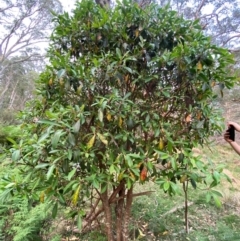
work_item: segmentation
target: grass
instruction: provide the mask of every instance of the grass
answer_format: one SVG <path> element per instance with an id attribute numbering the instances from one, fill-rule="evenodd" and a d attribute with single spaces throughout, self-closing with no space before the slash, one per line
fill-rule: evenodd
<path id="1" fill-rule="evenodd" d="M 193 241 L 197 240 L 202 241 L 229 241 L 240 240 L 240 194 L 239 190 L 240 186 L 240 179 L 238 179 L 240 171 L 240 161 L 238 156 L 225 142 L 217 145 L 213 145 L 211 149 L 198 149 L 194 150 L 199 156 L 199 154 L 205 159 L 211 159 L 215 164 L 226 164 L 224 171 L 233 181 L 231 184 L 224 179 L 217 189 L 223 193 L 222 204 L 221 208 L 216 207 L 214 202 L 206 203 L 205 194 L 203 191 L 191 189 L 189 191 L 189 202 L 193 203 L 189 207 L 189 223 L 190 231 L 187 235 L 184 230 L 184 200 L 182 195 L 170 197 L 160 190 L 154 185 L 149 188 L 155 190 L 155 194 L 142 198 L 136 198 L 133 205 L 133 220 L 137 220 L 136 225 L 145 236 L 140 239 L 144 241 L 156 240 L 177 241 L 184 241 L 188 240 Z M 173 213 L 168 211 L 173 209 Z"/>

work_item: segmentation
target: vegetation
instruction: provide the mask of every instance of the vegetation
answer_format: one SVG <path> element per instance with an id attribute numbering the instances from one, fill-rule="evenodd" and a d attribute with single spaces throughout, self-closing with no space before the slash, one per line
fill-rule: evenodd
<path id="1" fill-rule="evenodd" d="M 165 192 L 171 195 L 178 194 L 180 190 L 178 182 L 182 185 L 185 202 L 185 229 L 189 233 L 188 206 L 188 193 L 189 185 L 196 189 L 199 183 L 205 183 L 207 189 L 206 196 L 208 202 L 213 198 L 216 204 L 220 207 L 219 192 L 211 189 L 219 184 L 222 175 L 222 167 L 210 166 L 192 153 L 192 148 L 207 143 L 209 137 L 217 131 L 221 131 L 221 121 L 212 103 L 215 98 L 214 86 L 218 86 L 221 93 L 224 86 L 231 88 L 235 80 L 224 70 L 234 61 L 228 51 L 211 44 L 210 39 L 204 35 L 198 22 L 186 21 L 168 8 L 159 8 L 153 4 L 143 9 L 136 4 L 126 1 L 118 5 L 112 10 L 102 8 L 90 1 L 83 1 L 77 5 L 72 18 L 66 13 L 55 17 L 56 27 L 51 37 L 52 42 L 49 52 L 50 63 L 39 77 L 38 90 L 39 97 L 32 101 L 22 114 L 22 128 L 23 134 L 20 142 L 14 143 L 10 151 L 13 166 L 17 166 L 21 174 L 19 180 L 12 176 L 6 177 L 1 196 L 3 200 L 12 195 L 23 195 L 30 200 L 53 203 L 52 216 L 56 217 L 60 204 L 71 208 L 70 217 L 77 218 L 78 228 L 85 232 L 93 227 L 105 226 L 107 240 L 129 240 L 129 229 L 131 208 L 134 197 L 149 194 L 149 191 L 133 193 L 133 189 L 137 183 L 154 182 Z M 104 213 L 105 225 L 98 219 Z"/>
<path id="2" fill-rule="evenodd" d="M 52 34 L 50 48 L 48 52 L 49 63 L 39 77 L 37 84 L 37 97 L 31 94 L 36 85 L 25 89 L 23 83 L 29 84 L 37 75 L 31 65 L 26 64 L 24 55 L 12 58 L 5 54 L 1 60 L 2 90 L 11 94 L 0 103 L 3 110 L 17 109 L 17 101 L 34 98 L 20 114 L 20 119 L 16 122 L 7 112 L 1 122 L 20 123 L 20 126 L 1 126 L 0 133 L 2 162 L 0 190 L 0 238 L 7 240 L 58 240 L 66 238 L 72 239 L 105 240 L 123 241 L 128 240 L 155 240 L 159 238 L 163 240 L 214 240 L 239 239 L 239 233 L 234 227 L 240 222 L 236 212 L 230 213 L 224 200 L 224 195 L 218 187 L 223 176 L 232 181 L 226 174 L 224 164 L 210 158 L 211 154 L 196 148 L 206 145 L 210 147 L 210 137 L 222 131 L 222 118 L 215 105 L 226 88 L 231 89 L 236 79 L 231 76 L 233 71 L 226 71 L 234 62 L 230 52 L 213 44 L 203 33 L 202 22 L 185 20 L 167 7 L 160 7 L 155 4 L 138 5 L 128 0 L 117 4 L 114 9 L 104 8 L 102 1 L 98 2 L 101 6 L 87 0 L 77 4 L 72 17 L 67 13 L 60 15 L 56 14 L 53 22 L 55 28 Z M 30 12 L 39 5 L 30 5 L 25 7 Z M 6 51 L 11 49 L 4 40 L 2 45 Z M 198 14 L 205 3 L 197 8 Z M 16 34 L 21 30 L 14 25 Z M 60 219 L 57 225 L 53 218 Z M 209 222 L 202 222 L 206 216 Z M 11 35 L 6 35 L 6 39 L 11 39 Z M 219 231 L 209 228 L 209 224 Z M 26 10 L 23 4 L 21 10 Z"/>
<path id="3" fill-rule="evenodd" d="M 61 3 L 57 0 L 42 0 L 38 1 L 20 0 L 16 1 L 12 0 L 1 0 L 0 19 L 1 28 L 0 45 L 0 107 L 1 115 L 0 119 L 1 123 L 14 123 L 15 117 L 13 112 L 15 112 L 23 109 L 25 102 L 33 97 L 33 90 L 35 89 L 34 82 L 44 63 L 45 56 L 46 52 L 39 47 L 45 43 L 47 47 L 48 38 L 53 27 L 52 21 L 53 11 L 60 13 L 61 11 Z"/>

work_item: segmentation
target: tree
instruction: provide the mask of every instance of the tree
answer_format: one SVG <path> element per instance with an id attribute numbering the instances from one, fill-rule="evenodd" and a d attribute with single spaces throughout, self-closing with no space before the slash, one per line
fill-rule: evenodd
<path id="1" fill-rule="evenodd" d="M 2 76 L 5 81 L 5 87 L 3 84 L 0 86 L 2 90 L 0 96 L 1 99 L 0 104 L 1 109 L 19 110 L 23 109 L 25 102 L 32 97 L 33 93 L 34 85 L 34 79 L 36 79 L 38 75 L 36 71 L 34 71 L 34 65 L 30 63 L 20 62 L 13 65 L 7 61 L 4 63 L 9 67 L 5 71 L 4 75 Z M 15 57 L 10 60 L 10 62 L 18 61 L 19 57 Z"/>
<path id="2" fill-rule="evenodd" d="M 2 110 L 5 101 L 5 107 L 12 109 L 15 104 L 19 106 L 19 102 L 25 103 L 25 99 L 26 95 L 21 99 L 16 98 L 16 95 L 21 96 L 23 92 L 25 93 L 32 90 L 31 86 L 33 86 L 33 81 L 26 83 L 22 82 L 23 79 L 27 79 L 27 75 L 30 75 L 32 71 L 39 71 L 45 57 L 44 51 L 40 48 L 42 44 L 47 43 L 50 32 L 53 27 L 51 20 L 53 16 L 52 11 L 61 12 L 61 3 L 57 0 L 32 1 L 26 0 L 11 1 L 3 0 L 1 1 L 0 16 L 1 32 L 0 43 L 0 79 L 1 101 L 0 105 Z M 27 74 L 27 68 L 30 72 Z"/>
<path id="3" fill-rule="evenodd" d="M 186 18 L 190 19 L 195 20 L 199 19 L 203 30 L 211 37 L 213 42 L 219 46 L 225 47 L 232 51 L 239 51 L 239 30 L 240 22 L 239 17 L 240 11 L 239 4 L 239 0 L 223 1 L 224 0 L 218 1 L 212 0 L 186 1 L 173 0 L 169 4 L 181 14 L 183 14 Z"/>
<path id="4" fill-rule="evenodd" d="M 148 192 L 134 193 L 133 189 L 136 183 L 155 182 L 166 192 L 172 195 L 179 191 L 178 182 L 182 183 L 186 195 L 189 182 L 195 189 L 199 183 L 205 182 L 209 187 L 207 195 L 209 201 L 212 197 L 218 204 L 220 192 L 209 189 L 219 184 L 222 171 L 211 167 L 192 154 L 192 147 L 205 143 L 213 133 L 222 129 L 218 114 L 211 103 L 215 96 L 214 88 L 232 87 L 235 80 L 226 69 L 233 61 L 231 54 L 226 50 L 213 45 L 208 37 L 204 35 L 198 22 L 185 20 L 174 11 L 151 4 L 143 9 L 129 1 L 120 2 L 113 10 L 101 8 L 91 1 L 83 1 L 77 4 L 72 17 L 65 13 L 56 17 L 54 21 L 57 25 L 51 37 L 51 43 L 49 51 L 49 64 L 41 74 L 38 81 L 38 91 L 39 97 L 34 99 L 22 113 L 23 129 L 22 139 L 11 148 L 13 165 L 20 165 L 25 180 L 20 183 L 10 179 L 0 197 L 3 199 L 14 193 L 20 192 L 29 197 L 43 202 L 49 200 L 55 204 L 52 213 L 56 217 L 59 203 L 72 208 L 70 215 L 77 218 L 78 226 L 84 230 L 96 224 L 105 226 L 108 240 L 129 241 L 129 225 L 131 206 L 134 197 L 148 194 Z M 103 212 L 105 223 L 97 219 Z"/>

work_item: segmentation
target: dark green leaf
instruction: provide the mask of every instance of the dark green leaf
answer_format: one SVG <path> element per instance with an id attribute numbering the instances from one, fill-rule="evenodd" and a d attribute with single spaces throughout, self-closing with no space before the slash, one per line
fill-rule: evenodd
<path id="1" fill-rule="evenodd" d="M 53 207 L 52 212 L 52 218 L 56 218 L 58 210 L 58 202 L 56 202 Z"/>
<path id="2" fill-rule="evenodd" d="M 59 141 L 61 134 L 62 136 L 62 132 L 63 131 L 59 130 L 56 132 L 55 133 L 53 136 L 51 141 L 53 148 L 56 148 Z"/>
<path id="3" fill-rule="evenodd" d="M 68 139 L 69 143 L 73 146 L 75 146 L 76 142 L 74 135 L 71 133 L 68 134 Z"/>
<path id="4" fill-rule="evenodd" d="M 193 188 L 196 189 L 197 187 L 196 181 L 195 180 L 191 178 L 190 181 Z"/>

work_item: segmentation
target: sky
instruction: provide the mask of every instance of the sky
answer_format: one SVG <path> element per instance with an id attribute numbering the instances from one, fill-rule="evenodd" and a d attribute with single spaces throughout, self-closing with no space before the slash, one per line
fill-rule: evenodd
<path id="1" fill-rule="evenodd" d="M 62 4 L 64 11 L 71 12 L 72 9 L 74 8 L 76 0 L 60 0 L 60 1 Z"/>

